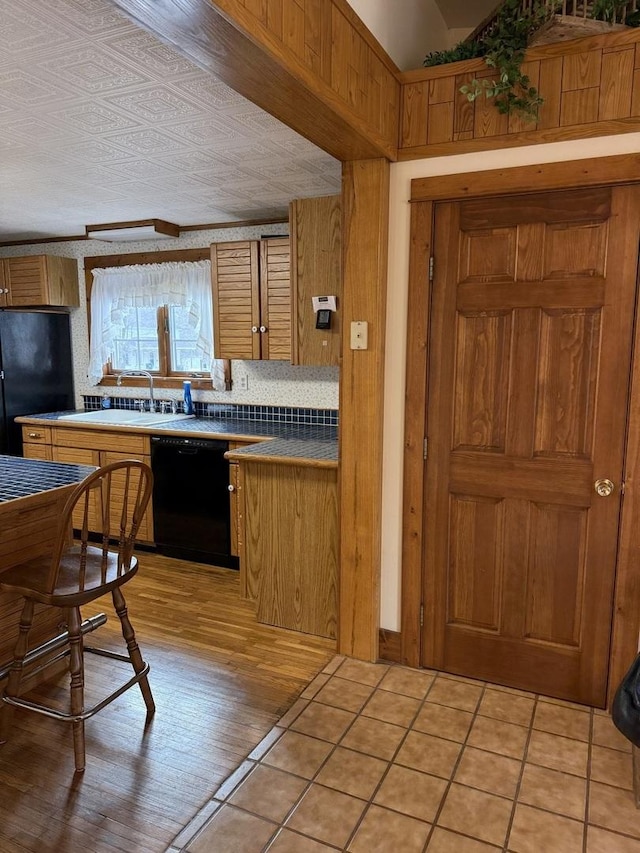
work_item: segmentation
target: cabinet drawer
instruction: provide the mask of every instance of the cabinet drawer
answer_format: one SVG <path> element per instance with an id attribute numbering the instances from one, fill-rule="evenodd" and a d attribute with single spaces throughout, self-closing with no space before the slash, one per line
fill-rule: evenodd
<path id="1" fill-rule="evenodd" d="M 144 455 L 149 456 L 150 452 L 149 438 L 145 435 L 136 435 L 120 432 L 110 432 L 78 429 L 74 428 L 53 428 L 53 444 L 59 447 L 68 447 L 85 448 L 94 450 L 115 451 L 121 454 L 125 454 L 125 458 L 139 458 Z"/>
<path id="2" fill-rule="evenodd" d="M 47 426 L 44 427 L 28 425 L 22 426 L 22 435 L 23 443 L 38 444 L 51 444 L 52 438 L 52 432 L 51 428 Z"/>
<path id="3" fill-rule="evenodd" d="M 52 448 L 50 444 L 23 443 L 23 456 L 26 458 L 43 460 L 52 461 Z"/>
<path id="4" fill-rule="evenodd" d="M 99 453 L 87 448 L 60 447 L 54 446 L 52 449 L 52 457 L 53 461 L 99 467 L 100 463 Z"/>

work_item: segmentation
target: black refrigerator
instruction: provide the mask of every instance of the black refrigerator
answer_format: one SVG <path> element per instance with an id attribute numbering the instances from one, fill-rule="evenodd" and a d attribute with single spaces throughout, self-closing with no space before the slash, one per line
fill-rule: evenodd
<path id="1" fill-rule="evenodd" d="M 21 424 L 14 424 L 14 417 L 45 412 L 75 409 L 69 314 L 60 312 L 1 309 L 0 314 L 0 454 L 22 455 Z"/>

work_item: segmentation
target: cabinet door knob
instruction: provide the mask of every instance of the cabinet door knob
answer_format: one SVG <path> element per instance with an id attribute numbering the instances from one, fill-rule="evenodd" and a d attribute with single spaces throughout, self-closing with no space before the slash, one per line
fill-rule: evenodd
<path id="1" fill-rule="evenodd" d="M 252 326 L 251 330 L 254 334 L 258 332 L 258 327 L 256 326 Z"/>
<path id="2" fill-rule="evenodd" d="M 263 333 L 267 332 L 267 327 L 263 325 L 264 326 L 260 326 L 260 332 Z"/>
<path id="3" fill-rule="evenodd" d="M 235 487 L 233 484 L 229 484 L 228 486 L 228 490 L 229 492 L 233 492 L 235 491 Z"/>

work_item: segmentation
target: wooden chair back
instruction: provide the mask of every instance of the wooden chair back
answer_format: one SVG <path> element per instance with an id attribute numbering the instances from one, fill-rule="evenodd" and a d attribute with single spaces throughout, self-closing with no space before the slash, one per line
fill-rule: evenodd
<path id="1" fill-rule="evenodd" d="M 83 591 L 88 559 L 95 565 L 99 556 L 103 583 L 107 581 L 107 567 L 112 572 L 115 558 L 117 562 L 116 574 L 119 578 L 131 569 L 136 536 L 151 496 L 153 479 L 151 469 L 146 463 L 131 459 L 109 464 L 98 469 L 79 484 L 69 497 L 62 513 L 48 577 L 48 592 L 52 592 L 56 587 L 62 562 L 72 556 L 77 565 L 77 593 Z M 98 532 L 99 541 L 92 540 L 90 534 Z M 74 542 L 74 527 L 77 531 Z"/>

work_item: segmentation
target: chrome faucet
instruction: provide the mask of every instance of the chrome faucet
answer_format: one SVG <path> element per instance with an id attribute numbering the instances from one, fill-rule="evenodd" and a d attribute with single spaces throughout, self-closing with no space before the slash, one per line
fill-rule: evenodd
<path id="1" fill-rule="evenodd" d="M 124 376 L 145 376 L 149 381 L 149 411 L 155 413 L 156 410 L 155 405 L 153 389 L 153 378 L 152 374 L 144 370 L 125 370 L 120 373 L 117 378 L 117 385 L 120 386 Z"/>

